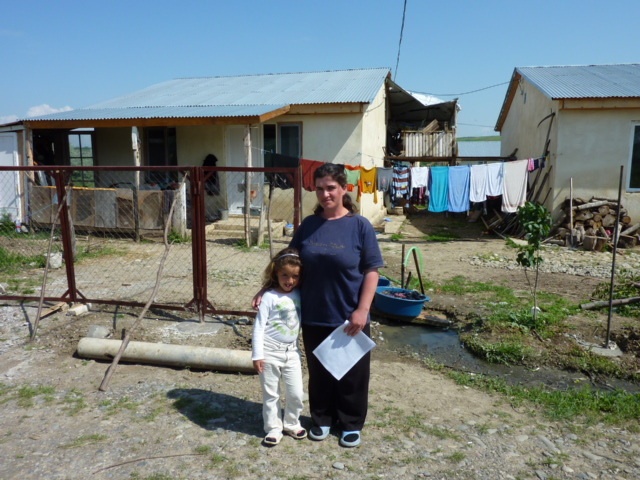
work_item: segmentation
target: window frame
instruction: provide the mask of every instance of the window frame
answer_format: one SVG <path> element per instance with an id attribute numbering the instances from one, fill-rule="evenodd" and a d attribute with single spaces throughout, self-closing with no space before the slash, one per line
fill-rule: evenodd
<path id="1" fill-rule="evenodd" d="M 630 143 L 628 165 L 628 171 L 626 185 L 626 192 L 640 192 L 640 122 L 631 122 Z M 638 183 L 635 187 L 631 185 L 634 162 L 634 152 L 635 154 L 635 166 L 637 171 L 636 175 L 638 178 Z M 636 136 L 639 138 L 636 146 Z"/>
<path id="2" fill-rule="evenodd" d="M 95 132 L 86 130 L 72 130 L 66 133 L 66 137 L 67 161 L 69 166 L 95 166 L 96 162 L 95 137 Z M 74 172 L 73 182 L 75 186 L 88 187 L 95 187 L 97 179 L 94 171 L 86 171 L 80 170 Z M 89 137 L 90 141 L 91 156 L 83 156 L 83 146 L 82 137 Z M 72 137 L 77 137 L 77 149 L 79 156 L 72 155 L 72 151 L 75 151 L 76 145 L 72 150 Z M 79 164 L 74 164 L 73 160 L 79 159 Z"/>

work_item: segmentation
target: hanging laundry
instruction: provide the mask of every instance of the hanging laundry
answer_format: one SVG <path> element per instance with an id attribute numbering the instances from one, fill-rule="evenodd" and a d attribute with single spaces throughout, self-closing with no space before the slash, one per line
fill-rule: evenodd
<path id="1" fill-rule="evenodd" d="M 395 206 L 398 199 L 402 199 L 409 196 L 410 172 L 410 168 L 405 166 L 398 166 L 393 168 L 392 195 L 392 205 Z"/>
<path id="2" fill-rule="evenodd" d="M 488 166 L 485 164 L 481 164 L 477 165 L 472 165 L 470 175 L 470 191 L 469 200 L 472 202 L 477 203 L 486 201 L 487 193 L 487 170 Z"/>
<path id="3" fill-rule="evenodd" d="M 378 189 L 384 193 L 386 192 L 390 192 L 391 190 L 393 178 L 393 169 L 390 167 L 384 168 L 386 167 L 377 167 L 377 183 Z"/>
<path id="4" fill-rule="evenodd" d="M 347 190 L 351 193 L 359 183 L 360 177 L 360 166 L 345 165 L 344 164 L 347 184 Z"/>
<path id="5" fill-rule="evenodd" d="M 448 171 L 449 167 L 445 166 L 438 167 L 431 167 L 430 172 L 429 195 L 429 202 L 428 211 L 435 212 L 440 212 L 447 211 L 449 205 L 448 198 Z"/>
<path id="6" fill-rule="evenodd" d="M 426 205 L 427 191 L 427 187 L 418 187 L 412 189 L 411 194 L 411 205 Z"/>
<path id="7" fill-rule="evenodd" d="M 467 164 L 463 166 L 450 166 L 448 173 L 448 210 L 451 212 L 467 212 L 470 207 L 469 201 L 470 183 L 470 168 Z"/>
<path id="8" fill-rule="evenodd" d="M 515 212 L 519 206 L 523 206 L 526 201 L 528 174 L 527 168 L 528 166 L 528 159 L 509 162 L 505 162 L 503 167 L 504 175 L 504 184 L 502 200 L 502 206 L 501 210 L 506 213 L 511 213 Z"/>
<path id="9" fill-rule="evenodd" d="M 363 167 L 360 167 L 360 177 L 358 187 L 359 185 L 357 200 L 359 203 L 362 193 L 374 193 L 374 203 L 378 203 L 377 190 L 377 177 L 376 166 L 368 170 Z"/>
<path id="10" fill-rule="evenodd" d="M 425 167 L 421 166 L 422 167 L 411 167 L 411 189 L 423 187 L 428 187 L 429 173 L 429 167 Z"/>
<path id="11" fill-rule="evenodd" d="M 503 162 L 495 162 L 487 165 L 487 185 L 486 196 L 497 196 L 502 195 L 503 189 L 504 180 L 503 169 Z"/>
<path id="12" fill-rule="evenodd" d="M 313 177 L 315 170 L 324 164 L 324 162 L 322 162 L 304 159 L 300 159 L 300 164 L 302 171 L 302 180 L 303 188 L 308 191 L 315 191 L 315 182 Z"/>

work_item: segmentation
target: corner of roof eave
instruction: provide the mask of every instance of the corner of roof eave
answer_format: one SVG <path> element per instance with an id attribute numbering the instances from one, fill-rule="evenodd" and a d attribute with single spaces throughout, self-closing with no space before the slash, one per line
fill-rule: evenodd
<path id="1" fill-rule="evenodd" d="M 515 95 L 516 90 L 515 86 L 520 80 L 523 76 L 519 71 L 518 66 L 513 71 L 502 106 L 495 126 L 493 131 L 500 132 L 506 118 L 506 115 L 509 109 Z"/>

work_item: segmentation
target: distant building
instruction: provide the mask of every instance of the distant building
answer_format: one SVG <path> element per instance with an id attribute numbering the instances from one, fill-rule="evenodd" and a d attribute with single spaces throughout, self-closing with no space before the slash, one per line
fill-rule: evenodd
<path id="1" fill-rule="evenodd" d="M 640 64 L 614 64 L 607 65 L 519 67 L 514 70 L 495 129 L 501 134 L 501 153 L 507 156 L 517 148 L 517 159 L 535 158 L 546 154 L 548 159 L 546 168 L 551 169 L 545 189 L 550 189 L 548 196 L 544 191 L 541 198 L 547 197 L 546 206 L 558 215 L 560 206 L 569 196 L 571 179 L 573 179 L 573 195 L 588 200 L 593 196 L 617 200 L 621 165 L 625 171 L 622 202 L 635 222 L 640 218 Z"/>

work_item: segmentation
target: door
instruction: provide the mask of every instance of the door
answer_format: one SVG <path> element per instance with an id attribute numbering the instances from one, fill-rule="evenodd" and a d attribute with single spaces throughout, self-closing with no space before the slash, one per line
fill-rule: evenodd
<path id="1" fill-rule="evenodd" d="M 19 172 L 14 172 L 2 171 L 0 174 L 0 216 L 10 215 L 11 220 L 23 221 L 22 208 L 20 201 L 20 193 Z M 7 133 L 0 133 L 0 166 L 4 166 L 13 167 L 18 166 L 17 143 L 17 134 L 12 132 Z"/>
<path id="2" fill-rule="evenodd" d="M 246 174 L 240 172 L 225 172 L 228 207 L 230 214 L 243 214 L 244 210 Z M 226 166 L 231 167 L 245 167 L 246 163 L 244 143 L 245 126 L 228 126 L 227 131 L 227 150 Z M 251 191 L 251 207 L 259 209 L 263 203 L 263 193 L 264 175 L 260 173 L 252 173 L 250 177 Z M 262 139 L 260 133 L 261 129 L 252 126 L 250 132 L 252 151 L 252 167 L 263 167 Z"/>

